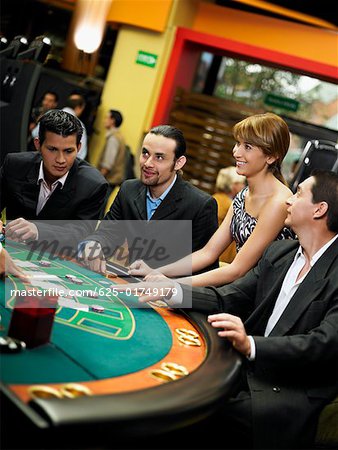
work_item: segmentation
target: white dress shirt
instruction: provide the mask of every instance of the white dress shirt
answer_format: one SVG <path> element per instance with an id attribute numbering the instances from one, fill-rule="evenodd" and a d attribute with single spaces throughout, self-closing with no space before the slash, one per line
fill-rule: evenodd
<path id="1" fill-rule="evenodd" d="M 52 184 L 50 189 L 45 179 L 43 168 L 43 161 L 41 161 L 40 166 L 38 179 L 37 184 L 39 184 L 40 188 L 37 206 L 36 210 L 36 214 L 38 215 L 48 200 L 59 184 L 61 184 L 61 189 L 62 189 L 68 176 L 69 172 L 68 172 L 63 176 L 57 180 Z"/>

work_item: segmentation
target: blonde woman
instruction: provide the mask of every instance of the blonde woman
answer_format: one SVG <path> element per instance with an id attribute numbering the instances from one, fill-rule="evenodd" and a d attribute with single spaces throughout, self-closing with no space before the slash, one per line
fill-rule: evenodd
<path id="1" fill-rule="evenodd" d="M 293 194 L 285 184 L 281 171 L 281 164 L 288 150 L 290 139 L 288 126 L 283 119 L 272 113 L 266 113 L 248 117 L 234 126 L 233 133 L 236 143 L 233 149 L 237 174 L 247 177 L 247 186 L 238 193 L 234 199 L 222 224 L 203 248 L 177 262 L 153 271 L 141 261 L 135 261 L 130 267 L 130 273 L 135 276 L 146 275 L 145 279 L 151 281 L 158 279 L 158 272 L 169 277 L 177 277 L 188 276 L 177 281 L 190 283 L 194 286 L 220 286 L 231 282 L 241 277 L 254 267 L 269 244 L 275 240 L 294 238 L 294 232 L 283 225 L 287 212 L 286 200 Z M 237 254 L 232 262 L 216 269 L 190 277 L 190 273 L 199 271 L 217 259 L 221 254 L 234 240 L 236 242 Z"/>

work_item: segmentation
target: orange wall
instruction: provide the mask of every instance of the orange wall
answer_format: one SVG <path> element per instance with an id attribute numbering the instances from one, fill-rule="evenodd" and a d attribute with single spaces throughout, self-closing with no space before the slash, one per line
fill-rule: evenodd
<path id="1" fill-rule="evenodd" d="M 114 22 L 132 25 L 151 30 L 160 32 L 165 30 L 167 23 L 173 0 L 113 0 L 107 20 L 109 22 Z"/>
<path id="2" fill-rule="evenodd" d="M 200 3 L 198 12 L 193 26 L 193 30 L 210 34 L 234 40 L 240 42 L 276 51 L 330 65 L 336 66 L 338 57 L 338 46 L 337 33 L 333 31 L 267 17 L 206 3 Z"/>

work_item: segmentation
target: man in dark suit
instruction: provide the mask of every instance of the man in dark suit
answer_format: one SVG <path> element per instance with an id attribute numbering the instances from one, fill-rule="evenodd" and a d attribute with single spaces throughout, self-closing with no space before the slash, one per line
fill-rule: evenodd
<path id="1" fill-rule="evenodd" d="M 0 195 L 0 210 L 6 209 L 6 219 L 11 221 L 6 226 L 6 236 L 21 241 L 33 241 L 52 237 L 56 239 L 73 236 L 77 241 L 87 234 L 89 229 L 95 229 L 90 225 L 81 227 L 80 220 L 96 221 L 102 216 L 107 187 L 107 182 L 97 169 L 85 162 L 77 159 L 82 133 L 82 128 L 78 119 L 65 111 L 57 110 L 52 110 L 43 115 L 39 122 L 39 137 L 34 140 L 37 152 L 21 152 L 8 154 L 0 171 L 1 190 Z M 45 221 L 65 220 L 62 225 L 55 222 L 51 225 Z M 78 224 L 67 225 L 68 221 L 78 221 Z"/>
<path id="2" fill-rule="evenodd" d="M 84 259 L 93 270 L 105 272 L 105 258 L 111 255 L 116 247 L 127 238 L 129 250 L 135 240 L 135 236 L 141 236 L 144 232 L 150 238 L 155 229 L 154 222 L 166 220 L 166 224 L 171 223 L 166 230 L 164 225 L 157 228 L 162 228 L 162 234 L 167 236 L 170 247 L 176 247 L 169 257 L 168 262 L 172 262 L 203 247 L 217 229 L 217 204 L 211 196 L 193 186 L 181 178 L 180 172 L 186 161 L 186 145 L 182 132 L 176 128 L 167 125 L 163 125 L 154 128 L 145 136 L 140 157 L 140 180 L 128 180 L 123 183 L 109 211 L 95 233 L 87 237 L 87 243 L 83 253 Z M 185 251 L 176 243 L 184 238 L 181 224 L 184 220 L 191 222 L 191 231 L 189 241 Z M 147 247 L 145 244 L 143 253 L 131 254 L 130 262 L 136 259 L 144 259 L 149 262 L 147 255 Z M 163 264 L 163 260 L 152 261 L 152 267 L 157 264 Z M 209 270 L 218 266 L 216 262 L 204 270 Z M 129 221 L 122 225 L 120 221 Z"/>
<path id="3" fill-rule="evenodd" d="M 271 449 L 310 448 L 314 441 L 319 414 L 325 405 L 338 394 L 338 175 L 328 171 L 315 171 L 313 175 L 298 186 L 298 190 L 287 202 L 289 207 L 285 224 L 295 231 L 299 240 L 276 241 L 269 246 L 257 266 L 240 279 L 224 287 L 190 288 L 164 279 L 156 284 L 139 283 L 139 288 L 151 290 L 152 286 L 167 288 L 179 287 L 182 291 L 167 301 L 170 306 L 183 307 L 187 298 L 192 296 L 192 308 L 210 314 L 207 319 L 212 326 L 220 329 L 219 336 L 227 339 L 243 356 L 242 376 L 238 388 L 229 401 L 223 403 L 216 413 L 218 426 L 214 416 L 189 431 L 199 442 L 203 442 L 203 436 L 197 437 L 202 429 L 211 439 L 221 434 L 218 440 L 230 448 L 267 448 Z M 151 296 L 142 296 L 140 302 L 152 300 Z"/>

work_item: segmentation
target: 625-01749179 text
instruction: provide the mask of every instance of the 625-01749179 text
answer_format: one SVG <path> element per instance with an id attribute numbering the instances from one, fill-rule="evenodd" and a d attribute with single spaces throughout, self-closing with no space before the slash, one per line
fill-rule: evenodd
<path id="1" fill-rule="evenodd" d="M 123 292 L 127 297 L 136 296 L 159 296 L 165 298 L 177 294 L 177 288 L 151 287 L 153 288 L 128 288 Z M 35 296 L 39 297 L 52 296 L 62 296 L 66 293 L 61 287 L 60 289 L 54 288 L 44 289 L 32 288 L 31 289 L 23 290 L 14 289 L 10 291 L 10 296 L 18 296 L 31 297 Z M 118 296 L 120 292 L 116 287 L 96 287 L 90 290 L 82 289 L 72 290 L 72 292 L 68 291 L 68 295 L 74 295 L 87 296 L 92 296 L 93 291 L 101 297 L 110 296 Z"/>

